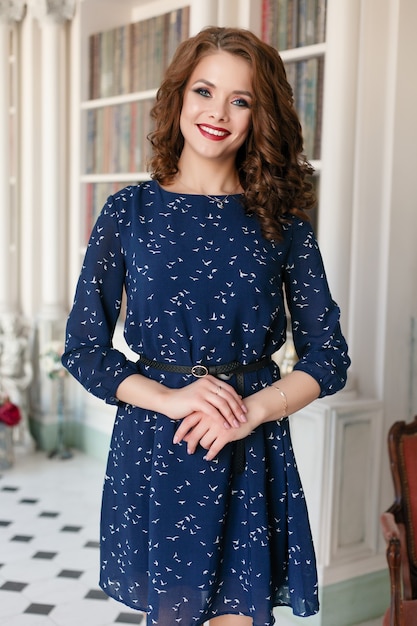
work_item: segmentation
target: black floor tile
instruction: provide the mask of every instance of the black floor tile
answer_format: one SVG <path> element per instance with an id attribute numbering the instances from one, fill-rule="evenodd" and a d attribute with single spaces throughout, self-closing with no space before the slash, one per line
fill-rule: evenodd
<path id="1" fill-rule="evenodd" d="M 35 504 L 39 502 L 39 500 L 38 499 L 30 498 L 24 498 L 19 501 L 20 504 Z"/>
<path id="2" fill-rule="evenodd" d="M 84 546 L 84 547 L 93 548 L 100 548 L 100 542 L 96 541 L 88 541 Z"/>
<path id="3" fill-rule="evenodd" d="M 11 591 L 20 592 L 29 584 L 27 583 L 9 581 L 6 581 L 0 588 L 2 590 L 7 591 Z"/>
<path id="4" fill-rule="evenodd" d="M 110 598 L 100 589 L 91 589 L 85 596 L 86 599 L 108 600 Z"/>
<path id="5" fill-rule="evenodd" d="M 82 526 L 77 526 L 67 525 L 61 528 L 61 532 L 75 532 L 73 533 L 79 532 L 82 530 Z"/>
<path id="6" fill-rule="evenodd" d="M 120 613 L 116 620 L 115 619 L 115 623 L 130 624 L 141 624 L 144 618 L 143 614 L 138 614 L 138 615 L 127 613 Z"/>
<path id="7" fill-rule="evenodd" d="M 19 490 L 19 488 L 18 487 L 8 486 L 3 486 L 1 490 L 7 492 L 15 492 Z"/>
<path id="8" fill-rule="evenodd" d="M 50 612 L 55 608 L 54 605 L 32 603 L 25 609 L 24 613 L 34 614 L 39 615 L 49 615 Z"/>
<path id="9" fill-rule="evenodd" d="M 62 570 L 58 575 L 58 577 L 74 579 L 77 579 L 81 577 L 84 572 L 76 570 Z"/>
<path id="10" fill-rule="evenodd" d="M 44 511 L 39 514 L 39 517 L 46 518 L 55 518 L 59 516 L 61 514 L 57 512 Z"/>
<path id="11" fill-rule="evenodd" d="M 20 535 L 15 535 L 9 540 L 16 542 L 20 542 L 27 543 L 33 540 L 34 537 L 32 536 Z"/>
<path id="12" fill-rule="evenodd" d="M 54 558 L 57 554 L 56 552 L 49 552 L 43 551 L 39 551 L 35 553 L 32 558 L 37 559 L 41 559 L 50 560 Z"/>
<path id="13" fill-rule="evenodd" d="M 7 527 L 11 524 L 13 523 L 10 521 L 4 520 L 0 520 L 0 527 Z"/>

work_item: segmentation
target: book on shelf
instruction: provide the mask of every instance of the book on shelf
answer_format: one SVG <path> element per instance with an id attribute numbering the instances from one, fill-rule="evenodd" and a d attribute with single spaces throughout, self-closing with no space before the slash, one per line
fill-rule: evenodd
<path id="1" fill-rule="evenodd" d="M 313 153 L 316 133 L 318 131 L 316 122 L 317 100 L 317 74 L 318 58 L 313 58 L 297 63 L 296 67 L 297 73 L 295 95 L 295 104 L 303 131 L 304 147 L 305 152 L 309 159 L 315 158 Z"/>
<path id="2" fill-rule="evenodd" d="M 289 62 L 285 64 L 288 80 L 293 88 L 294 98 L 294 104 L 298 114 L 302 128 L 304 143 L 304 151 L 308 159 L 320 159 L 322 115 L 323 87 L 324 69 L 324 57 L 313 57 L 300 61 Z"/>
<path id="3" fill-rule="evenodd" d="M 262 39 L 280 51 L 322 43 L 325 39 L 327 0 L 262 0 Z M 303 131 L 304 145 L 304 151 L 309 159 L 320 159 L 324 66 L 324 56 L 322 55 L 284 63 L 288 80 L 293 89 L 295 107 L 299 116 Z"/>
<path id="4" fill-rule="evenodd" d="M 321 146 L 323 110 L 323 93 L 324 75 L 325 59 L 322 57 L 318 58 L 317 79 L 317 92 L 316 115 L 316 130 L 312 155 L 314 159 L 321 159 Z"/>
<path id="5" fill-rule="evenodd" d="M 326 8 L 327 0 L 263 0 L 261 25 L 262 31 L 262 39 L 280 51 L 324 42 L 325 38 L 326 14 Z"/>
<path id="6" fill-rule="evenodd" d="M 186 6 L 145 20 L 90 35 L 89 42 L 89 99 L 96 99 L 157 88 L 168 65 L 179 43 L 189 35 L 190 6 Z"/>
<path id="7" fill-rule="evenodd" d="M 105 174 L 133 172 L 142 172 L 146 170 L 146 162 L 150 154 L 150 145 L 147 138 L 153 127 L 153 122 L 150 116 L 150 111 L 154 102 L 153 98 L 92 109 L 87 111 L 86 174 Z"/>

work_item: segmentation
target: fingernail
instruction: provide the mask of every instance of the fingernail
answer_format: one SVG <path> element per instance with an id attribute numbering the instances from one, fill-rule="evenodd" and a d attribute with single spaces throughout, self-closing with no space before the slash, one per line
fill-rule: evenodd
<path id="1" fill-rule="evenodd" d="M 244 423 L 248 422 L 247 421 L 247 418 L 243 413 L 240 417 L 240 420 Z"/>
<path id="2" fill-rule="evenodd" d="M 173 443 L 176 444 L 178 443 L 178 438 L 175 436 L 173 439 Z"/>
<path id="3" fill-rule="evenodd" d="M 238 428 L 240 425 L 238 421 L 236 420 L 233 421 L 233 426 L 236 428 Z"/>
<path id="4" fill-rule="evenodd" d="M 247 408 L 243 403 L 241 406 L 242 411 L 245 413 L 247 413 Z"/>
<path id="5" fill-rule="evenodd" d="M 224 423 L 224 427 L 227 429 L 230 429 L 230 425 L 229 423 L 225 421 Z"/>

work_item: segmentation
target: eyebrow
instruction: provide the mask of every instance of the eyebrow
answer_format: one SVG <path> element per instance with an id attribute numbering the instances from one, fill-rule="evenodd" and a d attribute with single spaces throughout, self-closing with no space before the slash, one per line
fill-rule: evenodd
<path id="1" fill-rule="evenodd" d="M 196 79 L 198 80 L 194 81 L 191 87 L 193 87 L 198 83 L 202 83 L 210 87 L 211 87 L 215 88 L 215 84 L 214 84 L 209 81 L 205 79 Z M 249 91 L 243 90 L 234 90 L 233 89 L 232 94 L 241 95 L 245 95 L 251 98 L 253 98 L 253 94 Z"/>

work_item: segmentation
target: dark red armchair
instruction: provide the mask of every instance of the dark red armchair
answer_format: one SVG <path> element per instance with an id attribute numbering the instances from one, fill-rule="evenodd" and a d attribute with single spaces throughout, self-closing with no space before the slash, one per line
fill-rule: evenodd
<path id="1" fill-rule="evenodd" d="M 390 606 L 384 617 L 383 626 L 417 626 L 417 415 L 413 421 L 409 423 L 402 421 L 395 422 L 390 429 L 388 437 L 388 448 L 395 493 L 395 502 L 381 517 L 382 530 L 387 543 L 387 559 L 390 576 L 391 598 Z"/>

